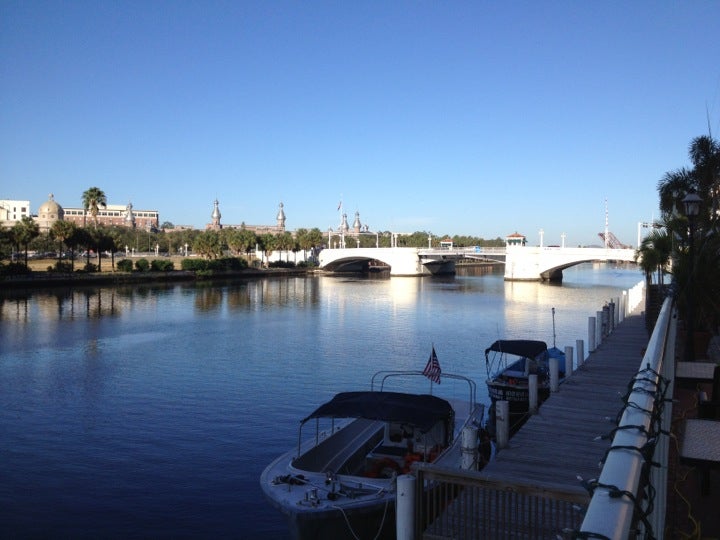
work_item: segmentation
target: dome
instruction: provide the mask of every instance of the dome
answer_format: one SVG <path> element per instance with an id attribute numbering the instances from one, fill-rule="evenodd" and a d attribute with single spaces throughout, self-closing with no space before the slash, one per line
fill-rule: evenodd
<path id="1" fill-rule="evenodd" d="M 62 220 L 64 217 L 64 210 L 54 199 L 53 193 L 49 195 L 49 200 L 41 205 L 38 210 L 38 219 L 48 221 Z"/>

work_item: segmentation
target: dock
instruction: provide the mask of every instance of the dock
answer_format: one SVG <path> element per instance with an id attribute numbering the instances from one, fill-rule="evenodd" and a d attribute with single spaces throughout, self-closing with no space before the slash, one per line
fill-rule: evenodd
<path id="1" fill-rule="evenodd" d="M 496 458 L 482 472 L 490 479 L 497 479 L 506 482 L 528 482 L 543 487 L 585 491 L 577 477 L 589 479 L 598 477 L 600 464 L 610 444 L 610 440 L 603 438 L 614 428 L 616 417 L 623 404 L 621 398 L 627 393 L 629 383 L 636 373 L 649 339 L 642 314 L 637 313 L 625 319 L 614 331 L 560 387 L 510 440 L 509 446 L 498 453 Z"/>
<path id="2" fill-rule="evenodd" d="M 454 474 L 449 471 L 420 470 L 420 479 L 450 482 L 453 486 L 444 498 L 446 504 L 437 504 L 437 496 L 426 501 L 425 507 L 429 509 L 423 532 L 418 536 L 424 539 L 469 538 L 568 538 L 571 531 L 578 529 L 583 519 L 583 509 L 590 502 L 591 494 L 583 483 L 598 478 L 611 441 L 611 435 L 623 405 L 622 397 L 626 394 L 642 360 L 649 338 L 641 308 L 638 307 L 611 333 L 559 387 L 510 440 L 508 446 L 500 451 L 480 472 L 466 471 Z"/>
<path id="3" fill-rule="evenodd" d="M 638 375 L 638 368 L 646 358 L 645 351 L 655 346 L 648 335 L 643 314 L 637 307 L 588 357 L 524 425 L 481 471 L 434 469 L 430 466 L 420 466 L 417 470 L 419 485 L 435 485 L 431 494 L 419 493 L 416 500 L 414 538 L 428 540 L 489 538 L 496 539 L 544 539 L 599 538 L 606 536 L 578 533 L 585 524 L 594 486 L 603 473 L 603 463 L 619 453 L 609 451 L 626 396 Z M 674 358 L 672 376 L 667 378 L 674 402 L 666 424 L 671 434 L 664 450 L 658 445 L 652 460 L 659 463 L 645 496 L 654 499 L 643 504 L 657 510 L 646 523 L 652 538 L 720 538 L 720 468 L 703 468 L 683 460 L 680 455 L 687 442 L 682 427 L 698 415 L 698 395 L 710 391 L 709 369 L 701 364 L 684 367 L 680 361 L 684 347 L 680 341 L 676 348 L 673 330 L 669 356 Z M 613 517 L 603 514 L 601 518 L 614 524 Z M 628 536 L 612 536 L 618 538 L 634 537 L 631 530 Z"/>

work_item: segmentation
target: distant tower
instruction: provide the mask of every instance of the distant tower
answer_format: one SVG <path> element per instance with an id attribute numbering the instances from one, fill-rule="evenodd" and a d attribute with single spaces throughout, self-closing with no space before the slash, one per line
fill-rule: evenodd
<path id="1" fill-rule="evenodd" d="M 284 206 L 282 202 L 279 203 L 279 208 L 278 213 L 276 218 L 278 230 L 283 231 L 285 230 L 285 225 L 286 217 L 284 211 Z"/>
<path id="2" fill-rule="evenodd" d="M 211 215 L 211 222 L 210 229 L 221 229 L 222 227 L 220 222 L 221 216 L 219 209 L 219 203 L 216 198 L 214 201 L 214 207 L 213 211 Z"/>
<path id="3" fill-rule="evenodd" d="M 342 232 L 347 233 L 349 230 L 349 225 L 347 221 L 347 214 L 343 212 L 342 217 L 342 221 L 339 230 Z"/>
<path id="4" fill-rule="evenodd" d="M 358 235 L 361 231 L 362 226 L 360 220 L 358 211 L 356 211 L 355 214 L 355 218 L 353 226 L 353 231 Z"/>

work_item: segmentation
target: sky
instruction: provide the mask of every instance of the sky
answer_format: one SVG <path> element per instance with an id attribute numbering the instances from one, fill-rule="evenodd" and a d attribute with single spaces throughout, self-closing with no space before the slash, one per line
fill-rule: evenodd
<path id="1" fill-rule="evenodd" d="M 63 207 L 81 207 L 83 192 L 93 186 L 105 191 L 108 203 L 160 211 L 160 221 L 205 228 L 217 198 L 224 224 L 273 225 L 282 201 L 288 230 L 303 228 L 337 229 L 343 211 L 352 225 L 356 211 L 370 231 L 415 232 L 497 238 L 519 231 L 533 244 L 555 245 L 598 245 L 606 225 L 625 244 L 637 245 L 638 224 L 658 218 L 657 183 L 666 172 L 689 166 L 688 147 L 694 136 L 720 133 L 720 0 L 657 1 L 383 1 L 185 0 L 63 1 L 3 0 L 0 4 L 0 199 L 29 200 L 32 213 L 52 194 Z"/>

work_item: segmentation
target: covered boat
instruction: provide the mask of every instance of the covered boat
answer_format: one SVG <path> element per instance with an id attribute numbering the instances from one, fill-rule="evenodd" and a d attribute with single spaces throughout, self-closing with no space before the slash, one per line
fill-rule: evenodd
<path id="1" fill-rule="evenodd" d="M 370 391 L 341 392 L 317 408 L 300 422 L 297 448 L 280 456 L 265 469 L 261 476 L 261 486 L 270 502 L 288 516 L 291 534 L 296 538 L 394 538 L 396 483 L 397 475 L 412 473 L 413 462 L 426 462 L 459 468 L 461 463 L 460 432 L 465 426 L 481 426 L 484 405 L 476 403 L 474 382 L 464 377 L 443 373 L 443 380 L 452 378 L 468 382 L 469 392 L 467 400 L 451 401 L 436 395 L 386 391 L 382 387 L 388 377 L 424 376 L 422 371 L 406 372 L 380 372 L 374 376 Z M 377 376 L 382 376 L 381 390 L 372 390 Z M 311 435 L 305 440 L 304 433 L 310 425 L 314 425 Z"/>
<path id="2" fill-rule="evenodd" d="M 550 393 L 550 371 L 549 362 L 550 358 L 558 358 L 559 380 L 565 377 L 565 354 L 555 347 L 548 350 L 547 345 L 544 341 L 532 340 L 498 340 L 485 350 L 487 377 L 486 381 L 490 398 L 493 403 L 501 400 L 509 402 L 511 418 L 511 432 L 518 428 L 529 408 L 529 375 L 533 374 L 537 375 L 538 387 L 538 405 L 548 398 Z"/>

